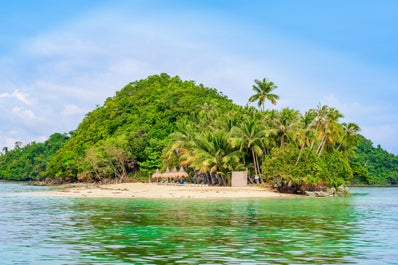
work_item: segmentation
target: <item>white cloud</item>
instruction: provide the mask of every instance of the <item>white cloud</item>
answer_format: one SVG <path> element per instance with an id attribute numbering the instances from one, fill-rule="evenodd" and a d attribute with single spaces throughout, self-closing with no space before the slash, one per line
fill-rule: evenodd
<path id="1" fill-rule="evenodd" d="M 14 99 L 19 103 L 15 107 L 11 101 L 1 108 L 11 116 L 0 118 L 20 130 L 20 134 L 32 138 L 75 129 L 85 113 L 112 96 L 127 83 L 154 74 L 165 72 L 218 89 L 239 104 L 245 105 L 252 92 L 253 80 L 268 77 L 279 86 L 276 93 L 282 96 L 277 108 L 288 107 L 304 110 L 316 106 L 319 102 L 336 107 L 343 113 L 348 121 L 356 122 L 362 127 L 364 135 L 370 135 L 375 142 L 383 138 L 383 133 L 374 128 L 390 123 L 398 123 L 391 113 L 398 113 L 396 107 L 385 104 L 382 87 L 388 88 L 391 97 L 398 96 L 391 88 L 395 79 L 382 73 L 384 69 L 374 69 L 350 55 L 324 49 L 309 42 L 292 38 L 266 28 L 261 28 L 262 32 L 253 31 L 250 24 L 227 21 L 221 23 L 216 17 L 196 15 L 187 14 L 183 16 L 190 23 L 184 23 L 168 14 L 149 20 L 142 14 L 98 9 L 77 20 L 24 40 L 19 48 L 21 57 L 14 67 L 17 74 L 14 93 L 0 93 L 0 99 Z M 26 117 L 35 122 L 19 124 L 15 121 L 11 122 L 12 117 Z M 398 143 L 386 142 L 386 146 L 398 153 Z M 28 132 L 39 123 L 41 127 L 33 136 Z M 397 127 L 381 127 L 390 130 L 391 135 L 397 134 Z M 375 92 L 371 96 L 364 91 Z"/>
<path id="2" fill-rule="evenodd" d="M 34 114 L 32 110 L 19 107 L 15 107 L 13 108 L 12 108 L 11 112 L 16 115 L 21 119 L 25 121 L 30 121 L 34 119 L 36 119 L 36 115 Z"/>
<path id="3" fill-rule="evenodd" d="M 0 99 L 3 98 L 14 98 L 20 102 L 25 103 L 23 104 L 30 105 L 31 103 L 32 102 L 28 99 L 29 95 L 28 93 L 22 92 L 19 90 L 15 90 L 11 93 L 9 93 L 5 92 L 0 94 Z"/>
<path id="4" fill-rule="evenodd" d="M 0 135 L 0 152 L 5 147 L 9 149 L 13 148 L 15 146 L 15 142 L 20 141 L 16 138 L 14 138 L 10 137 L 7 133 L 7 135 Z"/>
<path id="5" fill-rule="evenodd" d="M 30 105 L 32 101 L 28 100 L 29 94 L 21 92 L 18 90 L 17 90 L 13 92 L 13 96 L 18 100 L 21 102 L 26 103 L 24 104 Z"/>

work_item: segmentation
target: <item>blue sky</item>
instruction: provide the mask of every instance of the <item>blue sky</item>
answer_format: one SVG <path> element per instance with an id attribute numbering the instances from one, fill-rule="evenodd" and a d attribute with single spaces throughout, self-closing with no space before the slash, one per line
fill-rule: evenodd
<path id="1" fill-rule="evenodd" d="M 276 108 L 288 107 L 304 111 L 321 103 L 338 108 L 345 116 L 344 121 L 358 123 L 362 129 L 361 133 L 390 152 L 398 154 L 398 73 L 398 1 L 335 0 L 313 1 L 274 0 L 254 1 L 236 0 L 188 1 L 114 0 L 14 1 L 0 0 L 0 146 L 13 146 L 15 142 L 43 141 L 54 132 L 67 132 L 75 129 L 85 115 L 129 82 L 163 72 L 215 88 L 243 106 L 252 93 L 251 88 L 254 79 L 269 78 L 280 87 L 275 92 L 282 97 Z"/>

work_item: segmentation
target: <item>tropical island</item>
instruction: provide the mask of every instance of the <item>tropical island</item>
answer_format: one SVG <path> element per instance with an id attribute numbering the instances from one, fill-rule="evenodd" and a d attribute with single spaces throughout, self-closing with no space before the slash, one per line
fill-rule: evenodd
<path id="1" fill-rule="evenodd" d="M 283 193 L 303 194 L 307 191 L 322 191 L 352 184 L 370 184 L 393 185 L 398 182 L 398 157 L 383 150 L 380 146 L 374 147 L 371 141 L 359 134 L 360 129 L 358 124 L 341 122 L 343 114 L 333 107 L 320 104 L 304 113 L 288 108 L 277 110 L 265 108 L 269 104 L 277 104 L 279 97 L 276 93 L 277 86 L 266 78 L 254 81 L 253 93 L 246 106 L 236 105 L 226 96 L 216 90 L 194 82 L 181 80 L 178 76 L 172 77 L 164 73 L 129 83 L 112 97 L 106 99 L 105 103 L 86 115 L 76 130 L 68 133 L 55 133 L 42 143 L 31 142 L 24 146 L 18 141 L 13 149 L 3 148 L 0 158 L 0 179 L 18 181 L 39 181 L 50 185 L 66 183 L 99 183 L 148 182 L 151 177 L 174 168 L 184 173 L 182 178 L 172 178 L 175 183 L 187 183 L 210 186 L 230 186 L 232 171 L 247 171 L 247 182 L 256 186 L 270 186 Z M 153 177 L 154 182 L 163 181 Z M 259 108 L 253 107 L 250 103 L 256 104 Z"/>

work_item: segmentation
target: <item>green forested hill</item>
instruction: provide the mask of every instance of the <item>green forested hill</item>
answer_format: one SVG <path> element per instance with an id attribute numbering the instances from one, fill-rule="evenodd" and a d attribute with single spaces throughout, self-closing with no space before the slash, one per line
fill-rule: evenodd
<path id="1" fill-rule="evenodd" d="M 366 179 L 360 178 L 352 180 L 355 182 L 361 183 L 376 184 L 391 184 L 395 185 L 398 184 L 398 156 L 390 153 L 381 148 L 381 146 L 374 147 L 372 142 L 361 135 L 361 141 L 357 149 L 356 154 L 357 154 L 352 160 L 366 168 L 368 172 L 368 175 Z"/>
<path id="2" fill-rule="evenodd" d="M 45 174 L 49 177 L 60 177 L 66 180 L 73 180 L 77 177 L 85 179 L 99 180 L 106 176 L 112 176 L 121 178 L 138 169 L 144 173 L 160 166 L 161 162 L 160 157 L 169 135 L 175 128 L 177 120 L 187 118 L 196 114 L 206 105 L 213 105 L 219 108 L 229 109 L 233 108 L 233 103 L 214 89 L 207 88 L 202 85 L 197 85 L 192 81 L 183 81 L 178 77 L 171 77 L 166 74 L 150 76 L 146 79 L 130 83 L 110 98 L 105 101 L 104 105 L 87 114 L 71 138 L 61 150 L 50 160 Z"/>
<path id="3" fill-rule="evenodd" d="M 13 180 L 35 180 L 43 178 L 46 167 L 49 160 L 65 143 L 69 139 L 69 135 L 67 134 L 54 133 L 43 143 L 32 142 L 23 147 L 20 146 L 20 143 L 16 143 L 15 148 L 9 151 L 5 148 L 3 153 L 0 157 L 0 179 Z"/>
<path id="4" fill-rule="evenodd" d="M 371 142 L 358 134 L 360 128 L 354 123 L 341 123 L 342 114 L 335 108 L 320 105 L 303 113 L 287 108 L 280 110 L 265 110 L 268 103 L 276 103 L 279 97 L 271 92 L 277 87 L 266 79 L 256 80 L 253 89 L 256 93 L 248 100 L 259 105 L 261 111 L 251 107 L 242 107 L 235 104 L 225 96 L 210 88 L 161 73 L 128 84 L 86 116 L 71 136 L 66 134 L 54 134 L 45 143 L 31 143 L 23 147 L 18 144 L 15 148 L 0 155 L 0 179 L 15 180 L 50 180 L 58 182 L 120 180 L 127 176 L 137 178 L 150 176 L 157 168 L 176 167 L 183 166 L 196 181 L 204 181 L 210 184 L 225 185 L 229 182 L 232 170 L 248 170 L 253 182 L 257 174 L 263 180 L 287 188 L 294 187 L 296 193 L 303 188 L 312 189 L 351 183 L 394 184 L 398 179 L 398 157 L 388 153 L 380 147 L 373 147 Z"/>

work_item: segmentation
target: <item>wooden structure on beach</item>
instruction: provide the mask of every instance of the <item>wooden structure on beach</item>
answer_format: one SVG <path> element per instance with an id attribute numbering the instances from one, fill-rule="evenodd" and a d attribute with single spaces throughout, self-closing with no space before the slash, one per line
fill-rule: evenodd
<path id="1" fill-rule="evenodd" d="M 151 178 L 155 180 L 157 181 L 155 182 L 172 182 L 181 181 L 188 177 L 188 173 L 186 172 L 185 171 L 181 165 L 180 170 L 179 168 L 178 172 L 176 168 L 174 168 L 170 171 L 168 167 L 164 173 L 161 173 L 159 169 L 158 168 L 154 174 L 153 174 Z"/>
<path id="2" fill-rule="evenodd" d="M 247 171 L 232 171 L 231 184 L 232 187 L 246 187 L 247 185 Z"/>

